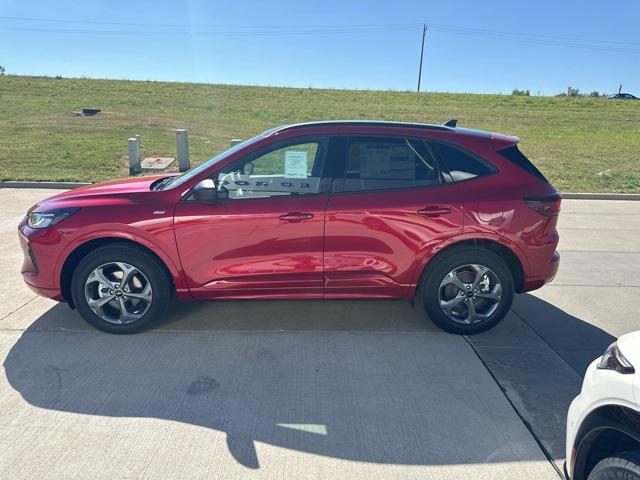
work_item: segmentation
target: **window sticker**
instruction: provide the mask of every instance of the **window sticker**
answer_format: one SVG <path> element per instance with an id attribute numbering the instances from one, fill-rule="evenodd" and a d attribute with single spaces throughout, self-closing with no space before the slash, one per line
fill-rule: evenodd
<path id="1" fill-rule="evenodd" d="M 389 148 L 383 145 L 382 145 L 364 143 L 360 145 L 360 178 L 383 178 L 388 175 L 390 169 Z"/>
<path id="2" fill-rule="evenodd" d="M 285 152 L 285 178 L 307 178 L 308 167 L 307 162 L 307 151 L 289 151 L 289 150 Z"/>

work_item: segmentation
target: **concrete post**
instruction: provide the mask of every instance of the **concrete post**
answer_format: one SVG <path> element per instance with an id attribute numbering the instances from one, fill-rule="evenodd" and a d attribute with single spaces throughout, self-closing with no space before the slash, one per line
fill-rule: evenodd
<path id="1" fill-rule="evenodd" d="M 139 143 L 138 139 L 134 138 L 129 138 L 128 141 L 129 175 L 135 175 L 141 173 L 140 156 Z"/>
<path id="2" fill-rule="evenodd" d="M 230 142 L 230 146 L 232 147 L 242 142 L 242 140 L 240 139 L 231 139 Z"/>
<path id="3" fill-rule="evenodd" d="M 188 131 L 185 129 L 176 129 L 176 139 L 177 157 L 178 161 L 179 171 L 182 172 L 189 170 L 190 166 L 188 143 Z"/>

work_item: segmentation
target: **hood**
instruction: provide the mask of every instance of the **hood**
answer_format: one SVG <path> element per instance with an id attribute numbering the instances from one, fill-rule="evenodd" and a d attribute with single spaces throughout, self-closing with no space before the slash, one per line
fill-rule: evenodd
<path id="1" fill-rule="evenodd" d="M 95 205 L 100 203 L 104 200 L 110 203 L 115 198 L 125 198 L 130 194 L 149 192 L 153 182 L 162 178 L 166 178 L 168 175 L 158 175 L 154 176 L 145 176 L 129 178 L 104 182 L 85 186 L 57 194 L 42 201 L 33 206 L 29 211 L 37 209 L 42 210 L 47 209 L 80 206 L 89 202 Z"/>

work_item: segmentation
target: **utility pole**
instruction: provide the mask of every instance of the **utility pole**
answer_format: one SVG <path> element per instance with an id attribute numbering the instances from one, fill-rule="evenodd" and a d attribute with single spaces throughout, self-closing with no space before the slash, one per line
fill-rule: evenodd
<path id="1" fill-rule="evenodd" d="M 418 76 L 417 93 L 421 92 L 420 91 L 421 78 L 422 70 L 423 59 L 424 49 L 425 38 L 427 30 L 427 23 L 423 24 L 422 39 L 422 43 L 420 56 L 419 69 Z"/>

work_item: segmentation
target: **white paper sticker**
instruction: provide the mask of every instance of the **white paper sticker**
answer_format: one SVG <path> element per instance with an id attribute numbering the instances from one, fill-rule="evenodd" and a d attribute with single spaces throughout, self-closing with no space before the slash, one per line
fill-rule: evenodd
<path id="1" fill-rule="evenodd" d="M 307 151 L 285 151 L 285 178 L 307 178 Z"/>

